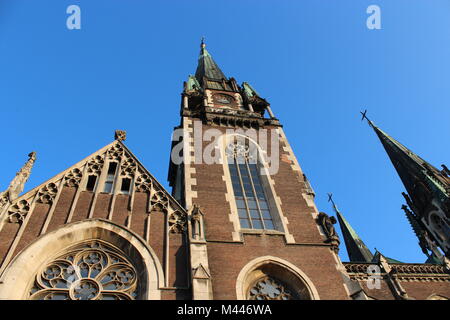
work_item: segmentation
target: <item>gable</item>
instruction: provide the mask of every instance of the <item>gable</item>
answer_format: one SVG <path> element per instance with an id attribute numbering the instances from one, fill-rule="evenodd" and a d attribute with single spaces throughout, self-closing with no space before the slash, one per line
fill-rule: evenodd
<path id="1" fill-rule="evenodd" d="M 91 191 L 91 199 L 89 205 L 89 213 L 84 215 L 81 219 L 98 218 L 94 213 L 97 204 L 110 195 L 107 211 L 102 218 L 113 220 L 114 207 L 121 195 L 120 185 L 124 178 L 130 185 L 126 195 L 129 198 L 127 202 L 127 213 L 123 213 L 124 219 L 120 223 L 127 227 L 130 227 L 134 201 L 142 193 L 146 194 L 145 212 L 159 211 L 167 215 L 168 231 L 172 233 L 183 233 L 186 229 L 187 212 L 143 165 L 127 147 L 120 140 L 116 140 L 72 166 L 17 198 L 10 205 L 3 208 L 0 213 L 3 217 L 0 221 L 0 231 L 6 223 L 15 223 L 22 225 L 30 215 L 40 215 L 38 221 L 31 222 L 41 224 L 40 231 L 36 231 L 37 235 L 46 233 L 50 222 L 58 209 L 57 204 L 65 188 L 72 190 L 72 198 L 65 202 L 71 202 L 69 215 L 59 221 L 59 225 L 72 222 L 76 211 L 77 202 L 81 201 L 85 191 Z M 113 161 L 117 166 L 113 190 L 105 193 L 104 186 L 106 182 L 108 167 Z M 87 190 L 89 179 L 95 180 L 95 189 Z M 39 206 L 46 205 L 48 209 L 34 210 Z M 144 220 L 139 224 L 145 224 Z M 38 214 L 33 211 L 40 211 Z"/>

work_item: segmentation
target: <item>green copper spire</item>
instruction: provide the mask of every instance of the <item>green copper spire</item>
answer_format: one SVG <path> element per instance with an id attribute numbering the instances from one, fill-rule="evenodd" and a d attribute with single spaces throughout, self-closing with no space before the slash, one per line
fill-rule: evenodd
<path id="1" fill-rule="evenodd" d="M 423 159 L 379 128 L 371 121 L 367 117 L 365 111 L 362 118 L 367 120 L 370 126 L 375 132 L 382 144 L 401 180 L 407 192 L 404 196 L 410 209 L 412 210 L 413 215 L 407 213 L 407 217 L 420 241 L 422 248 L 425 252 L 423 244 L 427 243 L 430 244 L 434 243 L 438 244 L 445 254 L 450 256 L 449 244 L 450 242 L 450 226 L 445 223 L 442 217 L 436 214 L 439 210 L 446 217 L 450 217 L 450 177 L 447 167 L 443 166 L 444 170 L 439 170 Z M 428 246 L 428 250 L 435 251 L 433 246 Z M 424 230 L 428 239 L 424 239 Z M 438 227 L 433 226 L 434 223 Z"/>
<path id="2" fill-rule="evenodd" d="M 365 118 L 376 133 L 388 155 L 405 187 L 413 203 L 413 205 L 420 208 L 428 205 L 428 203 L 422 203 L 424 198 L 428 198 L 430 195 L 442 204 L 448 203 L 450 196 L 449 192 L 450 180 L 439 170 L 433 166 L 379 128 L 363 114 L 363 118 Z M 429 193 L 427 196 L 423 193 Z"/>
<path id="3" fill-rule="evenodd" d="M 198 60 L 198 64 L 195 75 L 196 78 L 200 84 L 203 84 L 203 78 L 205 77 L 209 79 L 216 80 L 223 80 L 221 79 L 228 80 L 224 74 L 215 62 L 212 57 L 206 49 L 206 44 L 204 43 L 204 39 L 202 39 L 200 47 L 200 55 Z"/>
<path id="4" fill-rule="evenodd" d="M 351 262 L 371 262 L 373 258 L 373 254 L 371 252 L 364 243 L 338 209 L 333 200 L 331 194 L 329 194 L 329 201 L 331 201 L 335 212 L 338 219 L 339 223 L 344 239 L 349 258 Z"/>

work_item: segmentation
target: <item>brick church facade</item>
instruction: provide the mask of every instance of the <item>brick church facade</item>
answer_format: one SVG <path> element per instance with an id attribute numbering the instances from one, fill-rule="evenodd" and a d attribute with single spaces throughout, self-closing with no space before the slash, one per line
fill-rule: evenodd
<path id="1" fill-rule="evenodd" d="M 125 145 L 126 133 L 118 130 L 113 142 L 35 188 L 21 195 L 36 159 L 34 151 L 0 198 L 0 299 L 64 299 L 79 300 L 102 299 L 166 299 L 207 300 L 242 299 L 274 300 L 305 299 L 365 300 L 374 299 L 450 299 L 450 181 L 448 168 L 439 171 L 367 120 L 380 139 L 406 188 L 404 210 L 428 259 L 424 264 L 402 263 L 369 250 L 334 204 L 337 219 L 318 210 L 314 201 L 314 192 L 300 166 L 278 119 L 274 115 L 269 104 L 248 82 L 238 85 L 235 79 L 226 77 L 202 43 L 196 72 L 184 83 L 180 112 L 180 124 L 174 129 L 168 177 L 172 192 L 168 192 L 146 169 Z M 341 262 L 337 252 L 344 242 L 351 262 Z M 334 225 L 339 220 L 344 240 L 338 238 Z"/>

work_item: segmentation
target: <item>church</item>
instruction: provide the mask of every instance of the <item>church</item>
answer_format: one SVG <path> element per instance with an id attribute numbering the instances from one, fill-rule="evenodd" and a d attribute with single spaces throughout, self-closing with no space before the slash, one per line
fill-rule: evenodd
<path id="1" fill-rule="evenodd" d="M 380 140 L 405 187 L 403 210 L 428 260 L 423 264 L 401 262 L 369 250 L 334 203 L 335 217 L 319 211 L 315 204 L 313 189 L 302 170 L 283 130 L 282 123 L 275 117 L 270 104 L 247 81 L 239 85 L 233 77 L 227 77 L 213 59 L 202 40 L 196 72 L 184 82 L 180 105 L 180 122 L 173 132 L 168 177 L 171 192 L 165 189 L 126 146 L 126 132 L 117 129 L 112 142 L 28 192 L 22 194 L 38 155 L 33 151 L 7 188 L 0 195 L 0 299 L 13 300 L 400 300 L 450 299 L 450 172 L 444 164 L 440 171 L 383 131 L 362 114 Z M 337 254 L 345 243 L 350 262 L 343 262 Z M 342 240 L 336 233 L 337 222 L 342 230 Z"/>

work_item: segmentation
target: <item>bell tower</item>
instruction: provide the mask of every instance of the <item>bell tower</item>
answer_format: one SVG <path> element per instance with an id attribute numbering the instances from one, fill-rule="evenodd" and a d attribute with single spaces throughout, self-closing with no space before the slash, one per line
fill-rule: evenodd
<path id="1" fill-rule="evenodd" d="M 168 178 L 175 198 L 189 210 L 188 223 L 193 299 L 349 299 L 349 294 L 342 276 L 343 265 L 337 255 L 338 248 L 332 219 L 325 214 L 319 214 L 314 202 L 314 193 L 289 144 L 279 120 L 274 116 L 269 102 L 265 99 L 246 81 L 239 85 L 233 77 L 228 78 L 206 49 L 206 44 L 202 40 L 196 72 L 184 83 L 180 113 L 181 121 L 173 133 L 171 158 Z"/>

